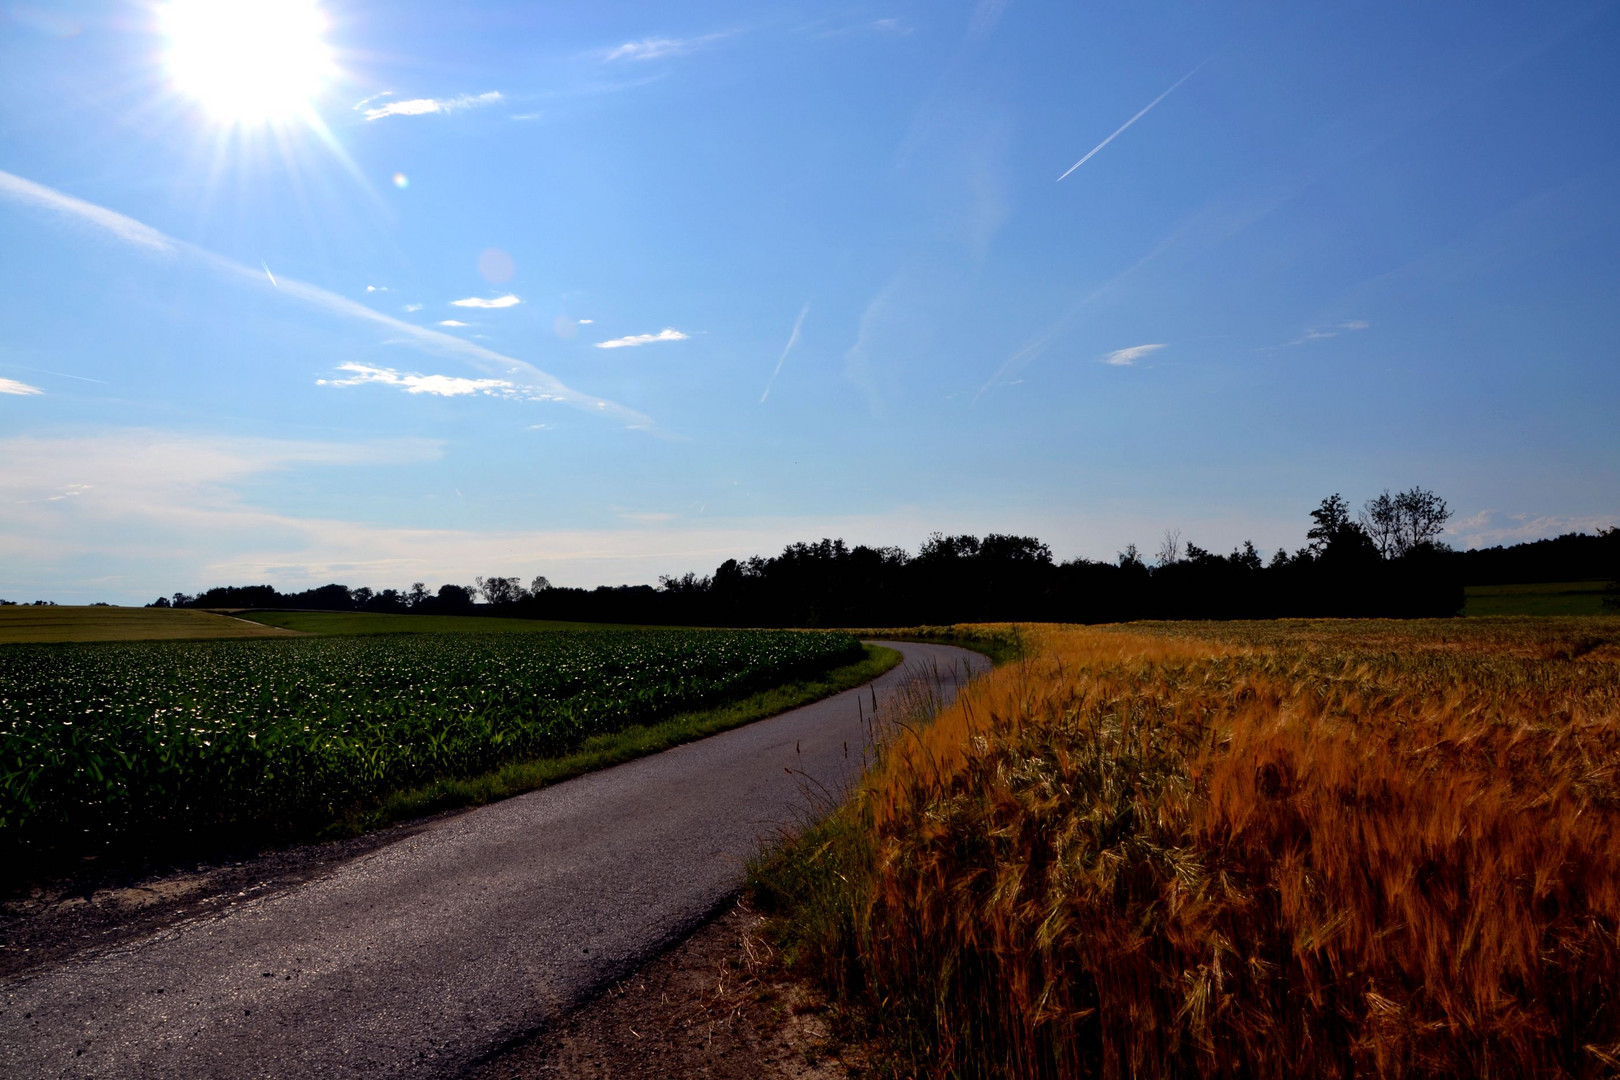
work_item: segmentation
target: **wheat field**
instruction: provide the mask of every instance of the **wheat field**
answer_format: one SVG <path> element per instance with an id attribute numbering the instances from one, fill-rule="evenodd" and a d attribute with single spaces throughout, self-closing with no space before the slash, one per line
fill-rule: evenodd
<path id="1" fill-rule="evenodd" d="M 1620 619 L 1571 618 L 1022 627 L 1027 656 L 984 677 L 930 723 L 904 723 L 851 805 L 755 870 L 755 889 L 790 921 L 788 953 L 891 1046 L 903 1072 L 929 1076 L 1102 1077 L 1600 1077 L 1620 1070 Z"/>

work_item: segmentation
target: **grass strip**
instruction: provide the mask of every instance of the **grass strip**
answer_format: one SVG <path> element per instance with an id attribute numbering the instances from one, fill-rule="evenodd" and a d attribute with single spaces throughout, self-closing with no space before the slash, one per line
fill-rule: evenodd
<path id="1" fill-rule="evenodd" d="M 784 712 L 866 683 L 898 665 L 902 654 L 879 646 L 863 645 L 864 659 L 815 678 L 788 683 L 715 708 L 684 713 L 653 724 L 630 727 L 617 732 L 593 736 L 573 752 L 559 757 L 513 762 L 474 777 L 444 779 L 388 796 L 377 808 L 348 816 L 326 829 L 325 836 L 356 835 L 385 825 L 445 810 L 486 804 L 654 753 Z"/>
<path id="2" fill-rule="evenodd" d="M 1027 656 L 1026 636 L 1022 625 L 1014 623 L 984 624 L 919 625 L 911 627 L 850 629 L 846 632 L 863 639 L 879 639 L 902 642 L 951 645 L 978 652 L 988 657 L 996 668 L 1023 659 Z"/>

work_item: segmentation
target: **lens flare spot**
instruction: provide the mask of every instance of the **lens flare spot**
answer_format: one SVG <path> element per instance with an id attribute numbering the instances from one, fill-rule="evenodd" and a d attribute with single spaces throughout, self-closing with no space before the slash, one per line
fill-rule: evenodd
<path id="1" fill-rule="evenodd" d="M 392 176 L 392 181 L 396 188 L 403 189 L 407 188 L 409 184 L 409 178 L 402 172 L 397 172 Z"/>
<path id="2" fill-rule="evenodd" d="M 511 280 L 515 273 L 515 263 L 511 255 L 497 248 L 489 248 L 482 252 L 478 258 L 477 264 L 479 272 L 491 284 L 502 284 Z"/>

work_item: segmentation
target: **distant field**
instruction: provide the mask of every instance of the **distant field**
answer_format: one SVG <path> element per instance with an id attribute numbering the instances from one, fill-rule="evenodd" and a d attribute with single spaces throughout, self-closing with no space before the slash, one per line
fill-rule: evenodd
<path id="1" fill-rule="evenodd" d="M 1503 615 L 1595 615 L 1604 613 L 1602 603 L 1607 581 L 1581 581 L 1577 582 L 1468 586 L 1465 590 L 1465 605 L 1462 613 L 1465 617 Z"/>
<path id="2" fill-rule="evenodd" d="M 314 635 L 363 636 L 388 634 L 541 632 L 545 631 L 619 629 L 628 628 L 617 624 L 459 616 L 406 615 L 355 612 L 269 611 L 237 611 L 236 616 L 272 627 Z"/>
<path id="3" fill-rule="evenodd" d="M 157 640 L 185 640 L 218 638 L 291 637 L 290 631 L 201 610 L 62 606 L 53 607 L 11 606 L 0 608 L 0 644 Z"/>

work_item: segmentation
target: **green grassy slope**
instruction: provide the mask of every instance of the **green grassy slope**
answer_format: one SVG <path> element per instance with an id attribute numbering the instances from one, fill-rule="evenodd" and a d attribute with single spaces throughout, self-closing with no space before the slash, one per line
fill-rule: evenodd
<path id="1" fill-rule="evenodd" d="M 59 606 L 55 607 L 9 606 L 0 608 L 0 644 L 195 639 L 294 636 L 292 631 L 216 613 L 186 609 Z"/>
<path id="2" fill-rule="evenodd" d="M 1603 615 L 1603 593 L 1608 584 L 1604 581 L 1467 586 L 1465 591 L 1466 599 L 1462 614 L 1466 616 L 1515 615 Z"/>
<path id="3" fill-rule="evenodd" d="M 273 627 L 310 634 L 350 636 L 413 633 L 474 633 L 537 632 L 565 630 L 623 629 L 628 627 L 616 624 L 463 616 L 403 615 L 362 612 L 333 612 L 252 610 L 237 612 L 238 617 Z"/>

